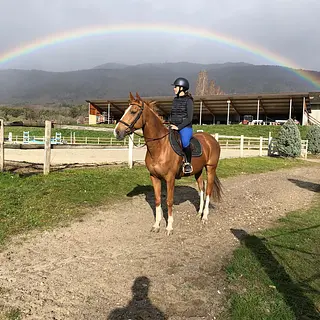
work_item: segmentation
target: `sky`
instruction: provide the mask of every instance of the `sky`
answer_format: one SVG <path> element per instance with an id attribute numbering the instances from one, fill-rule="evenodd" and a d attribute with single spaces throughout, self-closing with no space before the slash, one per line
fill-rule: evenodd
<path id="1" fill-rule="evenodd" d="M 14 49 L 50 35 L 87 27 L 135 24 L 155 24 L 164 26 L 173 25 L 203 29 L 262 47 L 304 69 L 320 71 L 320 26 L 318 20 L 320 9 L 320 0 L 196 0 L 173 1 L 169 0 L 58 0 L 53 1 L 41 0 L 0 0 L 0 61 L 2 55 Z M 127 64 L 156 63 L 186 61 L 200 63 L 246 62 L 256 64 L 279 64 L 256 54 L 215 41 L 177 33 L 173 28 L 171 33 L 151 32 L 146 27 L 145 31 L 134 32 L 130 31 L 85 37 L 48 46 L 27 54 L 19 56 L 5 63 L 0 63 L 0 69 L 12 68 L 37 69 L 52 71 L 68 71 L 91 68 L 106 63 L 113 62 Z"/>

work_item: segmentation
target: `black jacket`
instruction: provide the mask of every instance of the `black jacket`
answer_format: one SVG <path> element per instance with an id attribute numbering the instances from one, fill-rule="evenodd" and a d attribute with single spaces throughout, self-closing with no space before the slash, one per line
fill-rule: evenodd
<path id="1" fill-rule="evenodd" d="M 192 127 L 193 113 L 193 100 L 191 97 L 187 96 L 180 96 L 174 98 L 170 116 L 170 122 L 178 127 L 178 131 L 185 127 L 190 126 L 188 127 Z"/>

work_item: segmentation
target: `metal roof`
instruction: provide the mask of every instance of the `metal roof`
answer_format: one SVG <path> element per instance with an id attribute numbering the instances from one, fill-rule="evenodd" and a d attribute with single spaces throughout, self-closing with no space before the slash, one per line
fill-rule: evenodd
<path id="1" fill-rule="evenodd" d="M 313 93 L 305 92 L 288 92 L 290 93 L 268 94 L 248 94 L 244 95 L 240 94 L 230 94 L 206 96 L 194 96 L 194 113 L 196 114 L 200 112 L 201 104 L 202 101 L 202 114 L 214 116 L 226 115 L 228 107 L 227 101 L 230 100 L 230 115 L 235 115 L 256 114 L 259 99 L 259 110 L 260 114 L 268 115 L 287 114 L 289 113 L 290 105 L 290 99 L 292 99 L 292 113 L 302 113 L 303 107 L 303 103 L 304 97 L 306 105 L 310 105 L 310 96 Z M 110 103 L 110 110 L 115 117 L 121 116 L 129 104 L 129 98 L 118 98 L 120 99 L 100 100 L 85 100 L 97 109 L 100 113 L 108 111 L 108 106 Z M 151 97 L 142 97 L 142 99 L 147 100 L 156 101 L 159 114 L 163 116 L 168 116 L 172 107 L 173 96 L 155 96 Z"/>

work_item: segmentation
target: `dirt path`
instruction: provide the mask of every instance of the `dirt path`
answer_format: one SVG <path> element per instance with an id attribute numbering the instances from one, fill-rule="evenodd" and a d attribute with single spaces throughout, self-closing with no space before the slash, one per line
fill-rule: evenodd
<path id="1" fill-rule="evenodd" d="M 112 149 L 108 148 L 102 149 L 69 149 L 51 149 L 51 165 L 64 164 L 69 164 L 80 163 L 84 164 L 93 163 L 97 164 L 108 163 L 122 163 L 128 161 L 128 149 Z M 19 149 L 5 149 L 5 159 L 8 161 L 26 161 L 26 162 L 43 164 L 44 158 L 44 150 L 42 149 L 27 150 Z M 142 162 L 144 163 L 146 151 L 146 148 L 134 148 L 133 153 L 133 161 Z M 240 150 L 234 149 L 223 149 L 221 151 L 221 159 L 239 157 Z M 244 150 L 244 157 L 255 157 L 259 155 L 259 150 Z M 267 151 L 263 150 L 263 156 L 267 155 Z"/>
<path id="2" fill-rule="evenodd" d="M 148 187 L 133 190 L 126 201 L 117 204 L 111 208 L 103 208 L 70 226 L 43 233 L 35 232 L 26 239 L 22 236 L 14 240 L 0 255 L 0 305 L 20 308 L 24 319 L 164 319 L 164 314 L 172 320 L 185 319 L 214 319 L 222 309 L 225 297 L 225 279 L 223 267 L 238 242 L 230 232 L 230 228 L 240 228 L 250 232 L 267 226 L 288 211 L 308 206 L 314 195 L 320 179 L 320 167 L 303 168 L 257 175 L 239 177 L 223 180 L 225 195 L 224 200 L 209 212 L 209 225 L 203 226 L 195 215 L 199 201 L 197 191 L 191 187 L 177 187 L 174 214 L 174 234 L 169 237 L 165 236 L 163 224 L 160 234 L 149 233 L 153 222 L 152 210 L 148 202 L 152 202 L 153 194 Z M 132 302 L 131 288 L 134 282 L 135 298 Z M 144 298 L 147 293 L 150 300 Z M 132 315 L 138 313 L 140 317 Z"/>

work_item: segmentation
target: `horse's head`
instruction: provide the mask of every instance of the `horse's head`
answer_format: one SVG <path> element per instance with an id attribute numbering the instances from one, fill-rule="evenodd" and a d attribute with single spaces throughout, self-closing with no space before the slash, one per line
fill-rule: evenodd
<path id="1" fill-rule="evenodd" d="M 122 140 L 126 135 L 130 134 L 136 130 L 142 128 L 144 123 L 143 122 L 143 115 L 145 108 L 145 101 L 144 103 L 137 92 L 135 99 L 130 91 L 130 100 L 129 107 L 126 109 L 124 114 L 119 121 L 114 130 L 114 134 L 117 139 Z"/>

